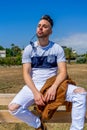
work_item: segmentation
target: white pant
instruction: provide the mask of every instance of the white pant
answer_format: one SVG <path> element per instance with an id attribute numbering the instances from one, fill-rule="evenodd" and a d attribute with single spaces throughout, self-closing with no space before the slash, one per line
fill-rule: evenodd
<path id="1" fill-rule="evenodd" d="M 26 86 L 24 86 L 21 90 L 15 97 L 10 104 L 15 103 L 20 105 L 20 109 L 19 107 L 16 111 L 10 112 L 10 113 L 20 119 L 26 123 L 30 126 L 35 127 L 33 128 L 37 128 L 39 127 L 41 123 L 39 117 L 38 117 L 31 113 L 31 111 L 29 111 L 28 107 L 32 105 L 34 102 L 34 97 L 30 89 Z M 86 94 L 85 92 L 80 94 L 81 93 L 75 93 L 73 92 L 75 88 L 76 89 L 78 87 L 70 84 L 69 83 L 68 88 L 66 95 L 66 100 L 72 102 L 72 123 L 70 129 L 71 130 L 83 130 L 84 126 L 85 119 L 86 105 Z M 37 85 L 40 91 L 42 84 L 41 86 Z"/>

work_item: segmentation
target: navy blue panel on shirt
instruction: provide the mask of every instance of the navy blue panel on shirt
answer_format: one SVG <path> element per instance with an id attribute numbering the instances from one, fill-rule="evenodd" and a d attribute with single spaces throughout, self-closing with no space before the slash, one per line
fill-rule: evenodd
<path id="1" fill-rule="evenodd" d="M 57 67 L 57 56 L 53 55 L 47 55 L 49 56 L 44 56 L 40 57 L 36 56 L 31 58 L 32 64 L 32 68 L 50 68 Z"/>

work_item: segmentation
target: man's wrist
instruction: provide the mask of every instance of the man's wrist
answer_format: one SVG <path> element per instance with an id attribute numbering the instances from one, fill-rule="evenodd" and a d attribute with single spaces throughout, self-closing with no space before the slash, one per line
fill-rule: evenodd
<path id="1" fill-rule="evenodd" d="M 58 85 L 54 84 L 53 83 L 52 87 L 57 89 L 58 87 Z"/>

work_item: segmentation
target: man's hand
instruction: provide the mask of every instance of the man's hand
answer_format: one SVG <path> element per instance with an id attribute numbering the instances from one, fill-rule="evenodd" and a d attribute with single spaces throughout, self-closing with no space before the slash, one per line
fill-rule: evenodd
<path id="1" fill-rule="evenodd" d="M 45 100 L 43 96 L 40 92 L 37 92 L 34 96 L 35 103 L 38 105 L 43 106 L 45 105 L 44 100 Z"/>
<path id="2" fill-rule="evenodd" d="M 51 86 L 47 91 L 44 98 L 45 98 L 45 102 L 47 102 L 51 100 L 55 100 L 56 92 L 56 87 L 55 86 Z"/>

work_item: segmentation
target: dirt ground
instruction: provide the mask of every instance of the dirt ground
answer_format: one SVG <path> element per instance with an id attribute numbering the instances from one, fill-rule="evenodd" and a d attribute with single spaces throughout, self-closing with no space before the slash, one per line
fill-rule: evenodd
<path id="1" fill-rule="evenodd" d="M 77 86 L 79 86 L 84 87 L 87 91 L 87 64 L 70 64 L 72 65 L 67 65 L 67 68 L 69 76 L 76 82 Z"/>
<path id="2" fill-rule="evenodd" d="M 0 92 L 7 93 L 7 92 L 10 93 L 14 92 L 15 93 L 19 91 L 23 86 L 25 84 L 23 78 L 22 70 L 22 66 L 9 66 L 11 67 L 6 66 L 4 67 L 0 66 Z M 67 66 L 67 70 L 70 77 L 75 81 L 78 86 L 81 86 L 87 89 L 87 64 L 70 64 L 70 65 L 68 64 Z"/>
<path id="3" fill-rule="evenodd" d="M 17 92 L 23 87 L 24 83 L 23 77 L 22 74 L 22 66 L 9 66 L 11 67 L 6 66 L 4 67 L 0 66 L 0 92 L 8 93 L 6 92 L 10 93 L 11 92 L 16 93 Z"/>

